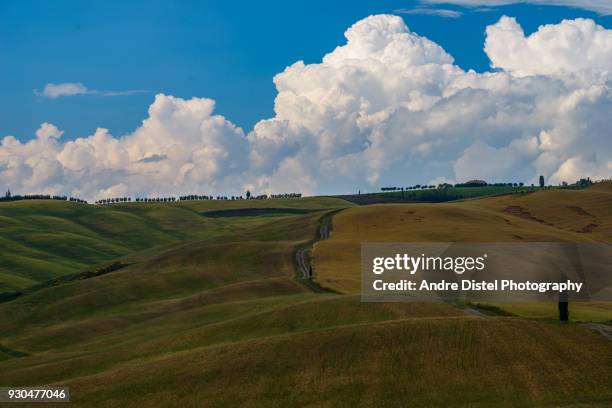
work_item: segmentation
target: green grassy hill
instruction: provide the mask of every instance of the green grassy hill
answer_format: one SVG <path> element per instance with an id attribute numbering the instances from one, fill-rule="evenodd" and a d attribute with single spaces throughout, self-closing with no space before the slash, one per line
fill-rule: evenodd
<path id="1" fill-rule="evenodd" d="M 185 240 L 209 237 L 258 225 L 265 221 L 258 217 L 243 217 L 239 220 L 231 218 L 222 221 L 206 216 L 206 212 L 220 209 L 253 208 L 267 208 L 312 209 L 344 207 L 350 205 L 347 201 L 331 198 L 305 198 L 299 199 L 221 201 L 193 201 L 170 204 L 124 204 L 108 206 L 97 206 L 49 200 L 12 202 L 0 203 L 0 245 L 4 250 L 0 252 L 0 293 L 24 288 L 63 275 L 77 272 L 105 262 L 151 248 L 163 246 Z M 274 216 L 283 216 L 281 212 Z"/>
<path id="2" fill-rule="evenodd" d="M 519 186 L 515 187 L 509 186 L 501 186 L 487 185 L 489 186 L 465 187 L 428 188 L 412 190 L 380 192 L 359 194 L 345 195 L 337 196 L 349 201 L 361 205 L 389 203 L 438 203 L 464 199 L 513 194 L 525 194 L 540 190 L 540 187 Z"/>
<path id="3" fill-rule="evenodd" d="M 136 224 L 164 234 L 168 241 L 139 246 L 136 240 L 122 258 L 131 265 L 106 274 L 47 287 L 0 304 L 0 385 L 69 385 L 74 407 L 211 406 L 298 406 L 531 407 L 603 407 L 612 404 L 612 342 L 599 333 L 574 323 L 560 324 L 551 319 L 473 315 L 457 306 L 444 303 L 363 303 L 350 289 L 352 259 L 351 239 L 407 237 L 402 221 L 421 214 L 429 224 L 442 220 L 430 237 L 444 239 L 449 233 L 446 225 L 468 217 L 475 231 L 503 229 L 489 234 L 520 235 L 528 239 L 557 236 L 559 228 L 505 213 L 503 203 L 474 201 L 456 208 L 448 204 L 354 207 L 345 201 L 329 199 L 248 202 L 196 202 L 168 205 L 128 205 L 108 208 L 86 207 L 82 211 L 118 212 Z M 347 208 L 334 216 L 332 239 L 315 244 L 314 260 L 319 281 L 333 286 L 339 293 L 314 292 L 296 278 L 295 249 L 315 237 L 320 219 L 334 208 Z M 603 235 L 607 219 L 597 198 L 584 210 L 597 217 Z M 85 227 L 84 235 L 95 229 L 67 206 L 69 215 L 53 216 Z M 95 230 L 103 243 L 128 240 L 121 232 L 105 235 Z M 28 210 L 28 203 L 14 203 L 14 215 L 26 204 L 26 218 L 49 209 Z M 246 206 L 276 209 L 270 212 L 231 212 Z M 281 208 L 326 209 L 313 212 L 282 212 Z M 25 244 L 33 230 L 22 234 Z M 78 249 L 90 241 L 75 241 Z M 425 224 L 416 233 L 426 234 Z M 204 215 L 217 210 L 214 218 Z"/>

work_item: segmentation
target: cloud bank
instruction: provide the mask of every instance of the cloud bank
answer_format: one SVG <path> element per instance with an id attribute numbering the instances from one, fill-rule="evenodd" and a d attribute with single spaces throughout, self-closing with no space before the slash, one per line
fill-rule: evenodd
<path id="1" fill-rule="evenodd" d="M 306 64 L 299 60 L 274 77 L 277 92 L 274 117 L 262 120 L 247 134 L 221 115 L 214 114 L 214 101 L 203 98 L 184 99 L 158 94 L 141 126 L 132 133 L 116 138 L 100 127 L 93 135 L 62 143 L 60 130 L 48 123 L 42 124 L 35 138 L 23 144 L 10 135 L 0 141 L 0 179 L 16 191 L 72 194 L 90 199 L 122 195 L 148 195 L 192 193 L 241 193 L 247 188 L 259 192 L 341 193 L 376 188 L 382 184 L 405 185 L 474 179 L 535 182 L 541 173 L 552 183 L 575 180 L 581 177 L 608 178 L 612 175 L 612 147 L 608 121 L 612 114 L 612 32 L 585 18 L 544 26 L 527 38 L 514 18 L 504 17 L 486 30 L 485 50 L 494 70 L 483 74 L 462 70 L 441 46 L 410 31 L 400 16 L 378 15 L 361 20 L 345 31 L 346 43 L 325 55 L 319 64 Z"/>

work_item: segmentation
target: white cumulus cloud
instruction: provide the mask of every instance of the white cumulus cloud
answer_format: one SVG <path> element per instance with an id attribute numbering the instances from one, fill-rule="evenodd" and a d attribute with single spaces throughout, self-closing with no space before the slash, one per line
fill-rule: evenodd
<path id="1" fill-rule="evenodd" d="M 519 76 L 534 75 L 545 75 L 566 74 L 586 70 L 607 73 L 612 67 L 612 31 L 599 26 L 589 19 L 565 20 L 558 24 L 541 26 L 536 32 L 526 38 L 521 27 L 515 19 L 503 16 L 498 23 L 487 27 L 487 37 L 485 45 L 485 51 L 490 59 L 492 67 L 499 68 Z"/>
<path id="2" fill-rule="evenodd" d="M 98 128 L 93 135 L 61 143 L 56 138 L 62 133 L 54 126 L 45 122 L 37 132 L 37 138 L 23 144 L 10 135 L 2 139 L 0 146 L 0 177 L 16 190 L 65 193 L 91 198 L 102 198 L 110 194 L 176 194 L 189 191 L 222 191 L 237 184 L 235 180 L 224 184 L 227 177 L 244 172 L 248 159 L 246 139 L 242 130 L 220 116 L 213 114 L 214 101 L 204 98 L 182 99 L 159 94 L 149 109 L 149 116 L 133 133 L 120 137 L 113 137 L 106 129 Z"/>
<path id="3" fill-rule="evenodd" d="M 541 171 L 554 182 L 583 176 L 608 177 L 611 154 L 603 118 L 611 116 L 609 78 L 612 61 L 606 45 L 611 33 L 589 20 L 566 21 L 554 26 L 545 26 L 526 40 L 515 20 L 505 17 L 487 29 L 486 50 L 499 71 L 481 74 L 465 71 L 453 64 L 453 58 L 436 44 L 410 31 L 399 17 L 379 14 L 360 21 L 346 31 L 347 42 L 327 55 L 317 64 L 295 63 L 274 79 L 278 92 L 275 104 L 276 117 L 258 123 L 250 135 L 252 164 L 273 179 L 281 174 L 279 164 L 289 157 L 301 161 L 304 173 L 317 183 L 315 191 L 328 192 L 354 190 L 365 182 L 403 185 L 442 178 L 461 181 L 471 178 L 482 178 L 494 181 L 534 181 Z M 571 169 L 585 169 L 584 173 L 558 171 L 568 159 L 591 164 Z M 530 51 L 530 41 L 549 53 L 534 58 L 524 55 Z M 503 56 L 494 48 L 503 43 L 510 45 Z M 550 141 L 540 145 L 538 137 L 544 131 Z M 508 41 L 508 24 L 517 41 Z"/>
<path id="4" fill-rule="evenodd" d="M 64 132 L 59 130 L 56 126 L 47 122 L 43 122 L 40 126 L 35 133 L 37 138 L 43 139 L 44 138 L 60 138 Z"/>
<path id="5" fill-rule="evenodd" d="M 321 63 L 306 64 L 299 60 L 274 77 L 277 92 L 274 117 L 259 121 L 247 135 L 223 116 L 214 114 L 214 101 L 203 98 L 184 99 L 158 94 L 141 126 L 131 133 L 117 138 L 101 127 L 89 136 L 69 141 L 60 141 L 61 131 L 49 123 L 41 125 L 36 138 L 24 143 L 9 135 L 0 141 L 0 178 L 16 191 L 66 193 L 93 199 L 118 195 L 158 195 L 187 193 L 236 194 L 248 188 L 256 192 L 338 193 L 379 188 L 381 184 L 397 185 L 432 184 L 438 181 L 463 181 L 476 178 L 491 181 L 536 182 L 541 173 L 552 183 L 576 181 L 579 177 L 610 178 L 612 170 L 612 148 L 608 123 L 612 113 L 610 32 L 590 20 L 578 19 L 542 27 L 527 38 L 516 21 L 505 16 L 487 29 L 485 49 L 496 71 L 481 73 L 460 69 L 449 54 L 437 44 L 409 30 L 400 16 L 378 15 L 361 20 L 345 31 L 346 42 L 322 57 Z"/>

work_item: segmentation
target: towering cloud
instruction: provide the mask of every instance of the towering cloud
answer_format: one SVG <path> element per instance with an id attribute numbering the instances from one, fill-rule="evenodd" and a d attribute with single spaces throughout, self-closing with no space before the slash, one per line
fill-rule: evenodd
<path id="1" fill-rule="evenodd" d="M 249 135 L 253 165 L 266 175 L 260 179 L 264 185 L 279 176 L 282 163 L 289 158 L 302 162 L 303 171 L 316 181 L 318 192 L 345 191 L 363 182 L 401 184 L 437 180 L 463 180 L 472 178 L 533 181 L 542 172 L 553 182 L 575 179 L 582 176 L 609 177 L 612 157 L 604 121 L 612 114 L 609 82 L 612 54 L 608 45 L 612 39 L 612 33 L 588 20 L 565 21 L 555 26 L 544 26 L 527 39 L 514 19 L 504 17 L 496 24 L 487 28 L 486 51 L 497 71 L 483 74 L 464 71 L 453 64 L 453 59 L 436 44 L 411 32 L 399 17 L 382 15 L 367 18 L 357 23 L 346 32 L 347 43 L 325 56 L 320 64 L 306 65 L 299 61 L 274 78 L 278 91 L 275 117 L 259 123 Z"/>
<path id="2" fill-rule="evenodd" d="M 299 190 L 306 193 L 346 192 L 386 184 L 432 183 L 440 180 L 461 181 L 472 178 L 533 182 L 543 173 L 551 182 L 572 181 L 581 177 L 603 178 L 612 176 L 612 147 L 607 121 L 612 115 L 611 75 L 612 63 L 612 33 L 589 20 L 580 19 L 544 26 L 527 38 L 515 19 L 505 17 L 487 29 L 485 50 L 495 71 L 481 74 L 460 69 L 439 45 L 410 31 L 400 17 L 380 14 L 359 21 L 345 32 L 347 42 L 323 57 L 322 62 L 308 65 L 299 60 L 274 77 L 277 92 L 274 117 L 260 121 L 247 135 L 222 116 L 213 114 L 214 102 L 208 99 L 185 100 L 159 94 L 149 109 L 149 116 L 133 133 L 117 138 L 100 128 L 91 136 L 61 143 L 62 131 L 45 122 L 35 138 L 24 144 L 9 136 L 4 138 L 0 147 L 0 176 L 15 190 L 65 192 L 89 197 L 130 194 L 168 194 L 194 191 L 235 193 L 249 187 L 258 191 Z"/>
<path id="3" fill-rule="evenodd" d="M 498 23 L 487 28 L 487 38 L 485 44 L 485 50 L 491 61 L 492 68 L 500 68 L 517 76 L 538 75 L 561 75 L 583 71 L 608 72 L 612 67 L 612 36 L 609 31 L 597 25 L 590 19 L 563 20 L 560 24 L 543 26 L 535 33 L 526 38 L 521 27 L 514 18 L 503 16 Z"/>

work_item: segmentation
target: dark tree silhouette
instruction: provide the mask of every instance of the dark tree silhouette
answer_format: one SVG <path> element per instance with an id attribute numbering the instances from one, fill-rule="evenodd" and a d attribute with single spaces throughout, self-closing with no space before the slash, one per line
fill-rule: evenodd
<path id="1" fill-rule="evenodd" d="M 559 320 L 562 321 L 568 321 L 569 319 L 569 305 L 567 292 L 561 292 L 559 295 L 558 309 L 559 311 Z"/>

